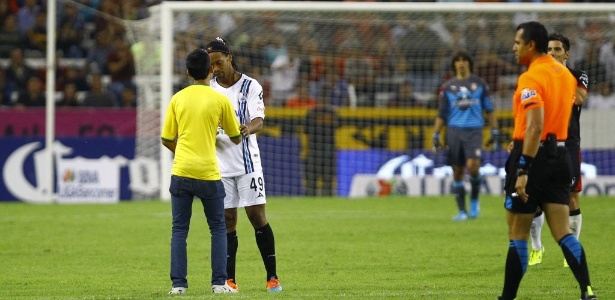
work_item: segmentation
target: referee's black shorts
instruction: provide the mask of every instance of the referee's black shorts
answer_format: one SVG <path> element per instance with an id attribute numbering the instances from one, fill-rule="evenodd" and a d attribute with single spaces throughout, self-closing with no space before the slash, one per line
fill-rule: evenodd
<path id="1" fill-rule="evenodd" d="M 526 188 L 526 192 L 528 195 L 528 201 L 524 203 L 522 199 L 513 195 L 516 191 L 515 186 L 517 178 L 516 174 L 518 167 L 518 162 L 522 152 L 522 142 L 515 141 L 513 149 L 510 154 L 505 167 L 506 172 L 505 187 L 506 196 L 504 205 L 506 209 L 516 213 L 535 213 L 537 207 L 543 208 L 543 203 L 555 203 L 568 205 L 570 199 L 569 194 L 572 176 L 571 175 L 572 170 L 571 159 L 565 146 L 558 146 L 555 155 L 549 157 L 545 148 L 541 146 L 528 172 L 528 182 Z"/>

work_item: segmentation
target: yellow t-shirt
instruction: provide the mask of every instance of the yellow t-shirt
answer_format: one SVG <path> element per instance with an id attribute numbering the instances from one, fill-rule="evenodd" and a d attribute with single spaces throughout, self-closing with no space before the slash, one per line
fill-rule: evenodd
<path id="1" fill-rule="evenodd" d="M 214 90 L 209 85 L 191 85 L 176 93 L 172 98 L 169 104 L 161 134 L 162 140 L 171 141 L 177 139 L 177 143 L 172 171 L 173 175 L 203 180 L 220 180 L 221 176 L 216 159 L 215 148 L 217 129 L 219 125 L 223 128 L 228 136 L 235 137 L 240 136 L 239 125 L 230 100 L 224 95 Z"/>

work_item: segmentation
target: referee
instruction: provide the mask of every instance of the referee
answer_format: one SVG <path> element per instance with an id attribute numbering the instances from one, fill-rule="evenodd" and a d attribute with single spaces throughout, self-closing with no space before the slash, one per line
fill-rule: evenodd
<path id="1" fill-rule="evenodd" d="M 505 202 L 509 238 L 510 242 L 505 267 L 504 287 L 499 300 L 510 300 L 515 299 L 521 281 L 528 265 L 528 239 L 534 213 L 540 208 L 544 212 L 553 236 L 560 246 L 566 259 L 581 289 L 581 300 L 590 299 L 597 299 L 592 289 L 584 249 L 569 228 L 568 209 L 571 174 L 571 159 L 565 145 L 568 134 L 568 127 L 577 84 L 575 79 L 566 67 L 547 54 L 548 48 L 548 32 L 542 24 L 534 21 L 520 24 L 517 28 L 513 49 L 518 64 L 528 67 L 527 71 L 520 75 L 513 98 L 514 129 L 510 155 L 506 163 Z"/>

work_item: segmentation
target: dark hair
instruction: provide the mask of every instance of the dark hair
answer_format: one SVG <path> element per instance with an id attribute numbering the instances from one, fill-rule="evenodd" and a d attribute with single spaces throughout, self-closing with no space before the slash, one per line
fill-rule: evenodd
<path id="1" fill-rule="evenodd" d="M 469 52 L 468 52 L 464 50 L 460 50 L 456 52 L 453 54 L 451 62 L 451 67 L 454 72 L 456 72 L 455 66 L 455 62 L 461 59 L 462 59 L 469 62 L 469 66 L 470 72 L 473 72 L 473 60 Z"/>
<path id="2" fill-rule="evenodd" d="M 225 38 L 217 37 L 213 40 L 208 43 L 205 47 L 206 51 L 208 51 L 208 53 L 216 52 L 220 52 L 228 54 L 231 54 L 231 51 L 227 41 Z"/>
<path id="3" fill-rule="evenodd" d="M 568 38 L 561 34 L 557 33 L 553 33 L 549 35 L 549 41 L 560 41 L 562 44 L 565 51 L 569 51 L 570 49 L 570 42 Z"/>
<path id="4" fill-rule="evenodd" d="M 526 42 L 524 43 L 529 43 L 531 41 L 535 41 L 537 50 L 541 53 L 548 53 L 548 45 L 549 37 L 548 32 L 545 26 L 539 22 L 533 21 L 522 23 L 517 26 L 517 31 L 523 28 L 522 39 Z"/>
<path id="5" fill-rule="evenodd" d="M 220 37 L 216 37 L 216 38 L 208 43 L 205 47 L 206 50 L 210 53 L 215 52 L 219 52 L 227 54 L 227 56 L 229 55 L 233 56 L 233 59 L 231 63 L 232 67 L 236 70 L 238 69 L 234 59 L 234 55 L 230 48 L 228 41 L 224 38 Z"/>
<path id="6" fill-rule="evenodd" d="M 186 59 L 186 65 L 189 75 L 196 80 L 201 80 L 206 79 L 210 72 L 210 68 L 211 64 L 208 52 L 203 49 L 196 49 L 189 54 Z"/>

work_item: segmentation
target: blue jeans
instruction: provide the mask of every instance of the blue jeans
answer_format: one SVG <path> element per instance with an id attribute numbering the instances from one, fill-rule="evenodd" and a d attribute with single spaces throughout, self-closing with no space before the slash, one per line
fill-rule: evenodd
<path id="1" fill-rule="evenodd" d="M 211 255 L 212 285 L 223 285 L 227 278 L 227 241 L 224 211 L 224 202 L 225 194 L 224 187 L 221 181 L 206 181 L 172 175 L 170 189 L 173 221 L 172 222 L 171 255 L 171 268 L 170 277 L 174 287 L 188 287 L 187 276 L 187 240 L 192 212 L 193 200 L 195 196 L 201 199 L 211 236 Z"/>

